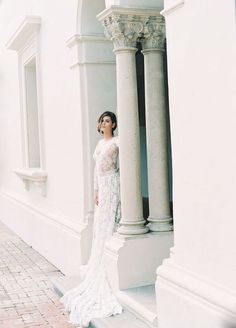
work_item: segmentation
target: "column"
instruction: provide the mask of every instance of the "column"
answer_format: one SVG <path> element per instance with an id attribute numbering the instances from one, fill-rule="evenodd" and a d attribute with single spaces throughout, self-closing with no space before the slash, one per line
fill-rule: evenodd
<path id="1" fill-rule="evenodd" d="M 143 48 L 145 71 L 145 93 L 146 115 L 147 156 L 148 172 L 149 206 L 149 229 L 152 231 L 168 231 L 173 230 L 172 218 L 170 214 L 168 171 L 168 160 L 166 112 L 167 108 L 165 98 L 165 81 L 163 61 L 165 34 L 165 24 L 163 16 L 157 16 L 149 19 L 145 27 L 144 36 Z"/>
<path id="2" fill-rule="evenodd" d="M 114 51 L 116 55 L 117 79 L 117 96 L 120 151 L 121 202 L 122 208 L 122 213 L 121 226 L 118 233 L 114 234 L 106 245 L 104 252 L 104 264 L 106 268 L 107 277 L 110 284 L 115 291 L 146 285 L 154 284 L 156 278 L 156 269 L 169 254 L 169 249 L 173 244 L 173 233 L 155 234 L 145 233 L 149 230 L 143 219 L 140 174 L 140 148 L 137 91 L 136 69 L 135 60 L 136 44 L 137 40 L 143 40 L 146 25 L 150 17 L 157 16 L 159 12 L 158 11 L 136 8 L 125 8 L 113 6 L 98 15 L 99 20 L 103 22 L 106 36 L 114 42 Z"/>
<path id="3" fill-rule="evenodd" d="M 116 55 L 117 89 L 117 105 L 119 137 L 120 180 L 121 192 L 121 208 L 122 214 L 121 225 L 118 231 L 120 234 L 131 235 L 136 235 L 145 233 L 149 230 L 145 225 L 145 221 L 143 217 L 141 187 L 140 150 L 139 124 L 138 111 L 137 85 L 135 59 L 136 47 L 137 39 L 143 29 L 143 24 L 133 15 L 124 15 L 117 12 L 114 14 L 111 13 L 103 19 L 103 23 L 105 30 L 105 35 L 113 41 L 114 45 L 114 51 Z"/>

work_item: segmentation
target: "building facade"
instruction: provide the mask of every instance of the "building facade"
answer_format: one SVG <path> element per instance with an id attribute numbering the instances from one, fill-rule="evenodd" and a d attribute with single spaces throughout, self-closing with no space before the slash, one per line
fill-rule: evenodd
<path id="1" fill-rule="evenodd" d="M 119 129 L 122 220 L 118 230 L 106 246 L 105 256 L 108 278 L 113 289 L 124 306 L 148 326 L 164 328 L 183 327 L 217 328 L 224 327 L 233 328 L 236 323 L 235 249 L 234 188 L 236 184 L 235 168 L 236 154 L 234 149 L 235 129 L 235 54 L 235 2 L 187 0 L 112 0 L 77 0 L 50 2 L 2 0 L 0 4 L 0 65 L 1 143 L 0 206 L 1 220 L 55 265 L 67 276 L 78 275 L 81 265 L 86 264 L 90 252 L 93 217 L 93 151 L 98 140 L 97 119 L 104 110 L 117 112 Z"/>

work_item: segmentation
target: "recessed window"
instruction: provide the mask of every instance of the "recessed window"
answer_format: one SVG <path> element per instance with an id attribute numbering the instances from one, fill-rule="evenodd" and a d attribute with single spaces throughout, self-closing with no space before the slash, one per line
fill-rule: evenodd
<path id="1" fill-rule="evenodd" d="M 27 162 L 27 166 L 30 168 L 41 168 L 40 159 L 40 154 L 39 131 L 38 106 L 37 83 L 36 58 L 37 57 L 33 57 L 24 67 L 25 91 L 25 101 L 26 119 L 27 139 L 27 143 L 26 148 L 27 152 L 26 156 Z"/>
<path id="2" fill-rule="evenodd" d="M 41 18 L 37 16 L 26 16 L 22 23 L 17 27 L 15 32 L 6 45 L 8 49 L 17 51 L 18 55 L 19 83 L 22 133 L 22 167 L 15 169 L 14 172 L 21 178 L 24 183 L 26 188 L 29 189 L 32 183 L 36 185 L 40 189 L 42 194 L 45 194 L 45 183 L 47 179 L 47 173 L 43 165 L 44 161 L 42 159 L 42 143 L 41 139 L 42 135 L 42 122 L 40 119 L 41 115 L 40 100 L 40 70 L 39 59 L 40 55 L 39 50 L 39 35 L 41 23 Z"/>

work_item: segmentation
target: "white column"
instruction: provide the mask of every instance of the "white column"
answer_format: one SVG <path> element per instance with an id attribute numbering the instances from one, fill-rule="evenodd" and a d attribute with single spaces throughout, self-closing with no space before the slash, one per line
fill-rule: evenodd
<path id="1" fill-rule="evenodd" d="M 149 227 L 151 231 L 169 231 L 173 229 L 172 218 L 170 214 L 169 188 L 168 175 L 168 160 L 166 112 L 167 110 L 165 98 L 165 82 L 163 61 L 165 34 L 164 18 L 160 16 L 149 19 L 146 25 L 146 30 L 144 34 L 145 38 L 143 44 L 143 48 L 145 71 L 145 93 L 146 115 L 147 152 L 148 174 L 149 204 Z"/>
<path id="2" fill-rule="evenodd" d="M 120 234 L 133 235 L 146 233 L 149 229 L 145 225 L 145 221 L 143 217 L 141 187 L 140 150 L 139 124 L 138 111 L 137 84 L 135 60 L 136 46 L 137 39 L 143 28 L 143 23 L 134 15 L 126 15 L 116 12 L 115 16 L 112 12 L 102 18 L 106 36 L 112 40 L 114 44 L 114 51 L 116 55 L 117 89 L 117 105 L 119 137 L 120 178 L 121 194 L 121 207 L 122 217 L 118 231 Z"/>
<path id="3" fill-rule="evenodd" d="M 150 17 L 156 16 L 159 12 L 152 9 L 148 10 L 144 10 L 132 8 L 123 8 L 114 6 L 99 14 L 98 19 L 102 21 L 105 28 L 105 34 L 114 42 L 114 51 L 116 55 L 117 77 L 117 94 L 120 152 L 121 201 L 122 209 L 122 218 L 119 233 L 115 233 L 106 245 L 104 252 L 104 264 L 106 268 L 107 277 L 112 288 L 116 291 L 134 287 L 153 284 L 156 279 L 156 269 L 162 262 L 164 258 L 168 257 L 170 247 L 173 243 L 173 233 L 155 234 L 146 233 L 148 229 L 143 219 L 142 210 L 142 204 L 140 182 L 140 150 L 138 112 L 137 91 L 135 56 L 137 39 L 143 39 L 146 24 Z"/>
<path id="4" fill-rule="evenodd" d="M 121 225 L 117 232 L 124 234 L 140 234 L 145 233 L 149 230 L 145 225 L 145 221 L 143 217 L 141 186 L 140 153 L 139 121 L 138 114 L 137 85 L 136 75 L 135 56 L 136 48 L 128 47 L 120 49 L 115 49 L 117 69 L 117 107 L 119 124 L 120 160 L 121 201 L 122 214 Z"/>

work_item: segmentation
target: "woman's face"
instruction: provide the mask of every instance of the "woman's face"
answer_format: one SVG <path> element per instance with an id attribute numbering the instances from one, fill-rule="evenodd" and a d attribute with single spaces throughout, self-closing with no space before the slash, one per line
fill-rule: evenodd
<path id="1" fill-rule="evenodd" d="M 112 121 L 110 116 L 104 116 L 102 119 L 100 124 L 101 128 L 100 127 L 101 132 L 105 133 L 109 132 L 107 133 L 112 133 L 112 129 L 115 125 Z"/>

